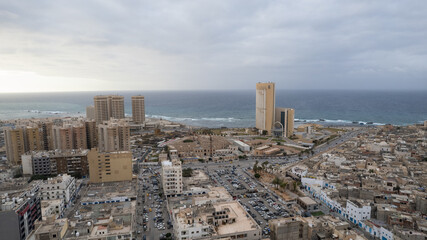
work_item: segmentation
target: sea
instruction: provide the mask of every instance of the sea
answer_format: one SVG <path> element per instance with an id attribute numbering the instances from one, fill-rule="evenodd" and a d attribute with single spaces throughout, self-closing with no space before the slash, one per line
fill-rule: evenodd
<path id="1" fill-rule="evenodd" d="M 211 91 L 114 91 L 92 92 L 60 92 L 38 93 L 0 93 L 0 120 L 32 118 L 76 116 L 84 116 L 86 106 L 93 105 L 93 99 L 94 95 L 111 94 L 116 94 L 125 96 L 125 114 L 131 117 L 131 95 L 145 95 L 146 114 L 148 118 L 159 118 L 197 127 L 255 127 L 255 90 L 237 90 Z M 406 125 L 420 123 L 427 119 L 427 91 L 363 91 L 341 90 L 276 90 L 276 107 L 287 107 L 295 109 L 295 121 L 303 122 L 321 123 L 331 125 L 369 124 L 376 125 L 390 124 L 397 125 Z"/>

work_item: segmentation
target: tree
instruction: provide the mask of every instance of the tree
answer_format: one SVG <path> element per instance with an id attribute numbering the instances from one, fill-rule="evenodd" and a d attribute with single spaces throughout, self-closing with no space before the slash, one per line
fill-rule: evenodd
<path id="1" fill-rule="evenodd" d="M 300 182 L 294 181 L 293 182 L 293 191 L 296 192 L 298 185 L 299 187 Z"/>
<path id="2" fill-rule="evenodd" d="M 266 166 L 268 163 L 268 161 L 264 161 L 261 165 L 262 166 L 262 170 L 266 170 Z"/>
<path id="3" fill-rule="evenodd" d="M 253 169 L 254 173 L 258 173 L 259 168 L 258 165 L 258 161 L 257 159 L 253 167 Z"/>
<path id="4" fill-rule="evenodd" d="M 285 190 L 288 184 L 287 182 L 282 181 L 280 184 L 280 188 L 283 190 Z"/>
<path id="5" fill-rule="evenodd" d="M 194 171 L 190 168 L 185 168 L 187 169 L 183 169 L 182 172 L 182 176 L 185 177 L 191 177 L 193 172 Z"/>
<path id="6" fill-rule="evenodd" d="M 261 177 L 259 173 L 255 173 L 254 177 L 255 175 L 255 178 L 259 179 Z"/>
<path id="7" fill-rule="evenodd" d="M 276 177 L 275 177 L 273 181 L 272 180 L 272 184 L 275 186 L 276 190 L 282 181 L 280 178 Z"/>

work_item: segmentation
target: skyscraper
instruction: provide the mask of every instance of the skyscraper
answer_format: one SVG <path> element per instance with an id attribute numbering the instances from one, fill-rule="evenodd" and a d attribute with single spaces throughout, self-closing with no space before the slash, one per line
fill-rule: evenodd
<path id="1" fill-rule="evenodd" d="M 275 111 L 275 123 L 279 122 L 283 128 L 283 132 L 281 132 L 281 135 L 288 138 L 292 136 L 293 135 L 294 121 L 294 109 L 290 108 L 276 108 Z M 274 126 L 277 127 L 277 125 Z"/>
<path id="2" fill-rule="evenodd" d="M 275 117 L 275 83 L 271 82 L 266 83 L 257 83 L 256 86 L 256 129 L 266 131 L 270 135 L 273 128 Z"/>
<path id="3" fill-rule="evenodd" d="M 21 163 L 21 155 L 22 155 L 26 152 L 27 148 L 25 142 L 25 129 L 20 127 L 16 128 L 9 128 L 5 129 L 4 133 L 6 149 L 6 153 L 8 162 L 15 165 L 20 165 Z"/>
<path id="4" fill-rule="evenodd" d="M 129 125 L 124 121 L 112 120 L 98 125 L 98 141 L 99 151 L 102 152 L 127 151 L 131 150 L 130 149 L 130 129 Z"/>
<path id="5" fill-rule="evenodd" d="M 108 120 L 111 118 L 120 119 L 124 118 L 124 98 L 123 96 L 111 95 L 101 95 L 99 96 L 95 96 L 94 99 L 95 115 L 95 119 L 98 124 Z"/>
<path id="6" fill-rule="evenodd" d="M 145 105 L 144 96 L 132 96 L 132 112 L 133 122 L 139 124 L 144 123 L 145 121 Z"/>
<path id="7" fill-rule="evenodd" d="M 86 118 L 89 119 L 95 119 L 95 107 L 93 106 L 87 106 L 86 109 Z"/>

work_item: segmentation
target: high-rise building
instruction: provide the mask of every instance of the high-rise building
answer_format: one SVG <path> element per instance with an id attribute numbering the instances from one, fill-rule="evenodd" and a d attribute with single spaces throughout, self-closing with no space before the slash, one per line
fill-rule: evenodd
<path id="1" fill-rule="evenodd" d="M 182 175 L 182 168 L 181 161 L 176 159 L 171 161 L 166 160 L 161 163 L 162 167 L 161 177 L 162 181 L 162 184 L 165 196 L 170 197 L 179 196 L 181 195 L 183 190 Z"/>
<path id="2" fill-rule="evenodd" d="M 99 151 L 102 152 L 125 151 L 130 151 L 130 126 L 126 121 L 122 120 L 111 120 L 98 125 L 98 143 Z"/>
<path id="3" fill-rule="evenodd" d="M 53 139 L 54 150 L 55 149 L 60 149 L 62 150 L 71 149 L 75 148 L 73 146 L 74 138 L 72 125 L 68 124 L 64 126 L 56 126 L 56 125 L 52 127 L 53 135 L 52 133 Z"/>
<path id="4" fill-rule="evenodd" d="M 115 152 L 101 153 L 94 147 L 88 154 L 89 169 L 90 181 L 92 183 L 115 182 L 116 181 L 132 181 L 132 153 L 128 151 Z"/>
<path id="5" fill-rule="evenodd" d="M 87 140 L 87 149 L 91 149 L 97 147 L 98 143 L 97 139 L 98 139 L 97 133 L 97 129 L 96 122 L 93 120 L 89 121 L 85 121 L 86 134 Z"/>
<path id="6" fill-rule="evenodd" d="M 280 130 L 281 136 L 290 138 L 293 134 L 294 124 L 294 109 L 290 108 L 276 108 L 275 111 L 275 123 L 274 125 L 275 129 Z M 278 128 L 279 126 L 281 128 L 279 129 Z M 276 124 L 279 123 L 281 124 Z"/>
<path id="7" fill-rule="evenodd" d="M 25 130 L 26 136 L 26 140 L 27 150 L 29 151 L 42 150 L 44 149 L 43 142 L 43 133 L 41 129 L 37 127 L 27 127 Z"/>
<path id="8" fill-rule="evenodd" d="M 273 128 L 275 117 L 275 83 L 271 82 L 266 83 L 257 83 L 256 86 L 256 128 L 259 130 L 266 131 L 270 135 Z"/>
<path id="9" fill-rule="evenodd" d="M 6 128 L 4 131 L 5 142 L 6 148 L 6 152 L 7 160 L 12 164 L 16 165 L 20 165 L 21 163 L 21 155 L 23 155 L 27 150 L 27 148 L 25 142 L 25 128 L 21 127 L 18 127 L 14 128 Z"/>
<path id="10" fill-rule="evenodd" d="M 53 122 L 39 122 L 38 125 L 42 132 L 43 149 L 46 150 L 54 150 L 52 132 Z"/>
<path id="11" fill-rule="evenodd" d="M 89 119 L 94 120 L 95 118 L 95 107 L 93 106 L 87 106 L 86 109 L 86 118 Z"/>
<path id="12" fill-rule="evenodd" d="M 62 126 L 52 126 L 53 135 L 52 133 L 54 149 L 59 149 L 63 150 L 70 149 L 86 149 L 88 145 L 87 143 L 86 126 L 84 122 L 75 122 L 71 123 L 67 123 Z"/>
<path id="13" fill-rule="evenodd" d="M 124 109 L 124 98 L 125 97 L 121 96 L 114 95 L 109 97 L 111 97 L 111 116 L 109 117 L 116 119 L 121 119 L 125 118 Z"/>
<path id="14" fill-rule="evenodd" d="M 72 126 L 73 132 L 73 149 L 86 149 L 87 147 L 87 143 L 86 126 L 84 122 L 80 122 L 80 123 L 75 124 Z"/>
<path id="15" fill-rule="evenodd" d="M 98 124 L 108 120 L 112 118 L 119 119 L 125 118 L 124 113 L 124 98 L 123 96 L 111 95 L 99 95 L 101 96 L 96 96 L 94 97 L 95 119 Z"/>
<path id="16" fill-rule="evenodd" d="M 132 96 L 132 114 L 133 122 L 139 124 L 144 123 L 145 121 L 145 103 L 144 96 Z"/>

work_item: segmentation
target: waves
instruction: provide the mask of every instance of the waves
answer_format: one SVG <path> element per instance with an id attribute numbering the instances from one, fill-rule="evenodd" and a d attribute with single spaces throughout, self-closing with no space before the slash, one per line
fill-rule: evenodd
<path id="1" fill-rule="evenodd" d="M 243 119 L 232 118 L 234 117 L 226 118 L 210 118 L 206 117 L 200 118 L 182 117 L 174 117 L 159 115 L 145 115 L 149 118 L 163 119 L 165 120 L 181 122 L 186 121 L 191 121 L 195 122 L 200 121 L 222 122 L 229 122 L 229 123 L 233 122 L 237 122 L 242 120 Z"/>
<path id="2" fill-rule="evenodd" d="M 175 117 L 160 115 L 147 115 L 148 119 L 149 118 L 161 119 L 170 121 L 175 122 L 187 123 L 191 125 L 193 123 L 198 125 L 206 123 L 206 127 L 210 127 L 219 124 L 224 123 L 242 124 L 241 127 L 250 127 L 254 125 L 255 119 L 251 118 L 244 118 L 246 119 L 232 117 L 228 118 L 224 118 L 220 117 L 216 118 L 202 117 L 203 118 L 185 117 Z M 322 119 L 295 119 L 295 123 L 315 123 L 329 125 L 373 125 L 378 126 L 385 125 L 385 123 L 370 122 L 364 121 L 356 121 L 337 119 Z"/>
<path id="3" fill-rule="evenodd" d="M 295 119 L 295 122 L 304 123 L 318 123 L 322 124 L 323 123 L 337 125 L 349 125 L 353 124 L 366 125 L 374 125 L 378 126 L 385 125 L 385 123 L 370 122 L 364 121 L 355 121 L 338 119 L 334 120 L 330 119 L 324 119 L 318 118 L 320 119 Z"/>

